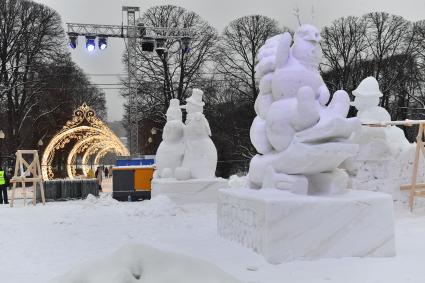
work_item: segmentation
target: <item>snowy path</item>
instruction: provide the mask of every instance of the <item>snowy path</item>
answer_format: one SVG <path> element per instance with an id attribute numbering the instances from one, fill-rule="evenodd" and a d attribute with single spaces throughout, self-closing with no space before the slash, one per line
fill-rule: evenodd
<path id="1" fill-rule="evenodd" d="M 104 257 L 114 252 L 124 245 L 130 243 L 142 243 L 166 250 L 177 252 L 205 259 L 211 262 L 245 282 L 334 282 L 371 283 L 412 282 L 423 283 L 425 276 L 423 265 L 425 261 L 425 211 L 408 214 L 406 209 L 400 209 L 401 213 L 396 213 L 396 234 L 397 254 L 396 258 L 349 258 L 337 260 L 333 259 L 307 262 L 294 262 L 274 266 L 264 262 L 262 258 L 253 252 L 238 245 L 218 237 L 216 232 L 216 205 L 189 205 L 182 207 L 176 207 L 165 198 L 158 198 L 150 201 L 134 203 L 116 202 L 104 194 L 100 199 L 90 198 L 83 201 L 76 201 L 49 203 L 45 206 L 27 207 L 20 205 L 12 209 L 5 206 L 0 206 L 0 266 L 1 282 L 46 282 L 55 277 L 63 274 L 79 263 Z M 247 267 L 258 269 L 250 272 Z"/>

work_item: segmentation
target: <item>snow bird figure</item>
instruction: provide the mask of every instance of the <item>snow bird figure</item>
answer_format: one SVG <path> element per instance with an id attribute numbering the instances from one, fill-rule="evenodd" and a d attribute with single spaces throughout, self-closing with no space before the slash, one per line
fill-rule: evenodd
<path id="1" fill-rule="evenodd" d="M 359 129 L 360 123 L 357 118 L 346 118 L 349 109 L 350 101 L 347 93 L 342 90 L 336 92 L 329 103 L 330 93 L 318 71 L 322 53 L 320 46 L 320 31 L 312 25 L 304 24 L 299 27 L 295 33 L 293 45 L 291 34 L 285 33 L 268 39 L 264 46 L 260 48 L 256 70 L 257 77 L 260 81 L 260 91 L 255 104 L 255 109 L 257 116 L 254 120 L 250 131 L 251 141 L 259 153 L 251 160 L 249 175 L 250 184 L 252 188 L 269 187 L 290 190 L 297 193 L 310 194 L 327 192 L 334 193 L 346 187 L 349 178 L 342 172 L 336 169 L 345 159 L 356 154 L 358 146 L 347 141 L 351 134 Z"/>

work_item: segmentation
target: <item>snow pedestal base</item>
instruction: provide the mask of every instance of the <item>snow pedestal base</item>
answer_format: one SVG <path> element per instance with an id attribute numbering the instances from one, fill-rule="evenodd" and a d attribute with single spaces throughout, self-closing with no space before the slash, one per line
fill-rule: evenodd
<path id="1" fill-rule="evenodd" d="M 218 189 L 223 189 L 228 187 L 228 180 L 221 178 L 215 178 L 213 179 L 194 179 L 182 181 L 178 181 L 174 179 L 154 179 L 152 182 L 152 189 L 151 193 L 152 197 L 160 195 L 164 195 L 168 197 L 177 204 L 194 203 L 217 203 Z"/>
<path id="2" fill-rule="evenodd" d="M 289 192 L 272 189 L 255 190 L 242 188 L 238 189 L 219 190 L 218 203 L 218 232 L 222 237 L 238 242 L 264 256 L 268 262 L 275 264 L 293 260 L 303 259 L 307 260 L 325 258 L 356 257 L 380 257 L 395 256 L 393 208 L 393 202 L 390 195 L 375 192 L 350 190 L 343 194 L 334 196 L 312 196 L 296 195 Z"/>

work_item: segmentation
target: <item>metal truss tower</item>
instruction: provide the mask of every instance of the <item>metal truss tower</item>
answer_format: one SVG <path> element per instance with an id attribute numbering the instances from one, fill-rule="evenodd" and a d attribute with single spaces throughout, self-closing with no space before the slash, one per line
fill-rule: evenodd
<path id="1" fill-rule="evenodd" d="M 136 51 L 136 37 L 137 32 L 136 25 L 136 13 L 140 9 L 137 7 L 133 7 L 125 6 L 121 9 L 127 12 L 127 23 L 128 27 L 127 31 L 128 39 L 127 49 L 128 67 L 128 77 L 129 99 L 129 124 L 130 128 L 129 139 L 130 154 L 133 156 L 136 156 L 140 154 L 139 148 L 138 133 L 138 109 L 137 96 L 136 71 L 137 73 L 135 55 Z"/>
<path id="2" fill-rule="evenodd" d="M 173 39 L 179 40 L 183 50 L 189 50 L 191 31 L 185 28 L 152 27 L 136 24 L 136 12 L 139 12 L 139 7 L 122 6 L 122 12 L 127 12 L 127 25 L 107 25 L 93 24 L 67 23 L 67 33 L 70 39 L 71 47 L 76 48 L 76 38 L 79 36 L 84 36 L 87 38 L 102 38 L 113 37 L 127 39 L 128 75 L 128 80 L 129 98 L 128 102 L 129 112 L 129 144 L 130 154 L 133 156 L 140 156 L 138 134 L 138 118 L 137 87 L 136 74 L 137 70 L 136 65 L 137 61 L 136 54 L 136 46 L 139 40 L 151 42 L 154 49 L 158 51 L 162 48 L 156 42 L 160 42 L 164 43 L 164 40 Z"/>

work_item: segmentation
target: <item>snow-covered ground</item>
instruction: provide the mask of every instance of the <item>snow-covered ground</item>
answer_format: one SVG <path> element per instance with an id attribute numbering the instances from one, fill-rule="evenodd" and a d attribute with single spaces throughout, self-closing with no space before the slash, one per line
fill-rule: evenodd
<path id="1" fill-rule="evenodd" d="M 21 201 L 13 208 L 0 205 L 0 282 L 47 282 L 62 275 L 87 262 L 95 262 L 89 265 L 94 272 L 113 268 L 113 254 L 124 246 L 139 244 L 151 246 L 162 250 L 199 258 L 214 264 L 220 269 L 237 278 L 242 282 L 342 282 L 369 283 L 414 282 L 423 283 L 425 276 L 425 209 L 419 208 L 412 215 L 405 206 L 396 208 L 396 234 L 397 256 L 393 258 L 356 258 L 330 259 L 314 261 L 299 261 L 277 265 L 268 264 L 256 253 L 237 244 L 217 237 L 216 218 L 216 204 L 201 204 L 177 206 L 163 196 L 147 201 L 130 203 L 126 202 L 117 202 L 111 198 L 106 192 L 99 198 L 91 197 L 85 200 L 62 202 L 52 202 L 42 205 L 23 207 Z M 183 273 L 172 282 L 185 282 Z M 166 273 L 170 268 L 166 266 L 158 268 L 158 272 Z"/>

